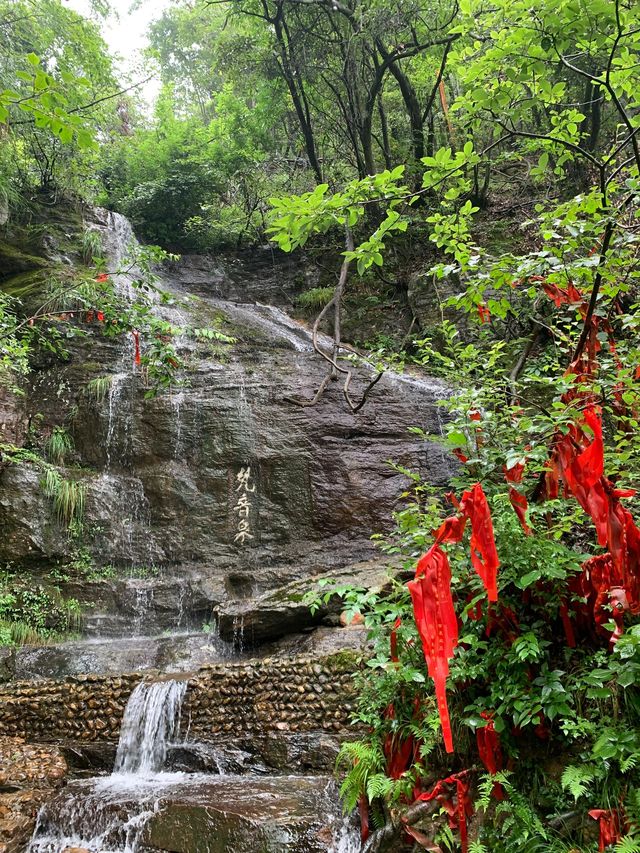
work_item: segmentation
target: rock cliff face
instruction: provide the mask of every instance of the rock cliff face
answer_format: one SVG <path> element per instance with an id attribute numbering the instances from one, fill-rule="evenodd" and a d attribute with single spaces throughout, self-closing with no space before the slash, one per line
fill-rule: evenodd
<path id="1" fill-rule="evenodd" d="M 216 260 L 188 257 L 162 270 L 162 285 L 174 295 L 174 306 L 157 308 L 173 324 L 204 326 L 216 319 L 237 341 L 220 357 L 210 343 L 181 338 L 176 343 L 187 366 L 180 378 L 182 386 L 145 400 L 142 380 L 133 362 L 132 343 L 93 335 L 71 345 L 68 361 L 52 360 L 35 366 L 23 399 L 0 403 L 7 434 L 22 436 L 28 424 L 46 434 L 55 426 L 66 425 L 74 437 L 74 476 L 86 485 L 86 506 L 82 547 L 88 549 L 95 567 L 114 566 L 110 578 L 68 582 L 67 591 L 97 604 L 85 615 L 84 632 L 90 636 L 157 634 L 221 621 L 227 636 L 243 632 L 243 614 L 252 612 L 252 640 L 265 641 L 303 627 L 311 618 L 290 585 L 325 573 L 350 572 L 349 566 L 376 557 L 370 534 L 387 529 L 407 480 L 389 465 L 389 460 L 419 472 L 427 481 L 444 485 L 450 465 L 438 442 L 427 443 L 407 431 L 415 425 L 437 436 L 441 428 L 436 401 L 446 393 L 444 386 L 427 378 L 387 375 L 377 384 L 366 406 L 355 415 L 348 411 L 336 382 L 317 405 L 306 409 L 289 402 L 290 397 L 312 398 L 323 374 L 323 365 L 312 350 L 309 330 L 278 308 L 314 279 L 311 272 L 263 251 L 252 258 Z M 71 542 L 40 485 L 41 472 L 28 465 L 10 465 L 0 473 L 0 557 L 37 574 L 73 556 L 79 542 Z M 97 211 L 93 223 L 115 264 L 133 235 L 122 217 Z M 108 390 L 100 400 L 86 392 L 90 380 L 108 375 Z M 353 577 L 379 580 L 380 567 L 367 561 Z M 270 627 L 263 630 L 252 606 L 264 601 Z M 365 372 L 355 380 L 364 385 Z"/>
<path id="2" fill-rule="evenodd" d="M 52 751 L 33 743 L 52 740 L 62 745 L 72 770 L 111 770 L 117 738 L 142 680 L 153 682 L 148 694 L 168 697 L 177 683 L 185 697 L 177 744 L 164 731 L 169 777 L 117 772 L 112 777 L 74 780 L 54 796 L 51 785 L 34 799 L 21 783 L 6 806 L 8 824 L 0 826 L 0 849 L 15 853 L 34 826 L 36 806 L 45 801 L 29 850 L 144 849 L 177 853 L 251 853 L 255 850 L 348 853 L 361 849 L 357 831 L 341 814 L 335 786 L 324 774 L 332 768 L 341 741 L 353 734 L 350 718 L 365 626 L 340 627 L 340 603 L 332 601 L 312 615 L 302 598 L 321 574 L 352 585 L 381 589 L 388 581 L 386 565 L 369 538 L 389 528 L 408 480 L 390 461 L 444 487 L 451 464 L 436 440 L 441 428 L 437 404 L 447 389 L 426 377 L 385 375 L 359 413 L 350 413 L 335 382 L 315 407 L 299 407 L 291 399 L 311 399 L 325 373 L 308 329 L 285 311 L 299 291 L 316 283 L 315 273 L 300 262 L 264 251 L 234 259 L 187 257 L 161 270 L 162 284 L 172 299 L 153 308 L 176 328 L 219 327 L 236 342 L 222 347 L 210 338 L 182 333 L 173 340 L 184 364 L 177 386 L 149 399 L 131 339 L 106 338 L 86 323 L 86 337 L 69 339 L 67 358 L 39 355 L 20 395 L 5 391 L 0 395 L 0 426 L 3 444 L 39 449 L 57 426 L 69 430 L 74 447 L 59 474 L 82 485 L 86 502 L 81 523 L 71 530 L 61 523 L 42 486 L 42 466 L 34 459 L 0 464 L 0 559 L 12 565 L 17 577 L 33 576 L 25 587 L 46 627 L 50 615 L 38 597 L 41 583 L 79 601 L 84 608 L 78 637 L 63 643 L 2 650 L 0 680 L 14 679 L 0 690 L 0 735 L 26 738 L 29 748 L 48 761 Z M 78 251 L 81 221 L 58 222 L 55 232 L 0 274 L 0 287 L 38 286 L 49 265 L 69 267 Z M 114 270 L 133 236 L 124 218 L 94 210 L 88 225 L 99 232 Z M 153 736 L 165 711 L 159 702 L 146 708 L 141 731 Z M 354 368 L 354 393 L 370 379 L 363 368 Z M 435 437 L 428 443 L 408 431 L 414 425 Z M 7 757 L 0 755 L 0 788 L 3 769 L 16 773 Z"/>

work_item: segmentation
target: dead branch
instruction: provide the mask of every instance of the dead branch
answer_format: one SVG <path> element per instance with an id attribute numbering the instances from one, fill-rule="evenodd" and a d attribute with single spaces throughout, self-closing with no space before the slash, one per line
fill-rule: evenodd
<path id="1" fill-rule="evenodd" d="M 392 816 L 391 820 L 383 827 L 372 834 L 367 841 L 363 849 L 363 853 L 383 853 L 396 849 L 404 834 L 404 827 L 413 825 L 423 818 L 430 817 L 441 807 L 435 799 L 431 801 L 420 801 L 412 805 L 404 814 Z"/>
<path id="2" fill-rule="evenodd" d="M 314 351 L 322 357 L 328 364 L 328 371 L 312 399 L 308 400 L 287 396 L 285 400 L 301 407 L 310 407 L 316 405 L 323 395 L 330 383 L 337 380 L 339 376 L 344 376 L 343 395 L 352 413 L 357 413 L 365 404 L 370 393 L 384 374 L 384 370 L 378 372 L 374 378 L 370 381 L 358 401 L 354 400 L 350 393 L 350 386 L 354 371 L 345 367 L 338 362 L 341 349 L 352 349 L 341 343 L 341 312 L 342 300 L 348 277 L 351 260 L 345 257 L 341 267 L 339 278 L 332 298 L 323 308 L 317 316 L 312 329 L 312 343 Z M 318 338 L 320 325 L 331 308 L 334 312 L 333 335 L 331 352 L 327 353 L 320 345 Z M 351 230 L 347 226 L 346 231 L 345 243 L 347 252 L 353 251 L 354 245 Z"/>

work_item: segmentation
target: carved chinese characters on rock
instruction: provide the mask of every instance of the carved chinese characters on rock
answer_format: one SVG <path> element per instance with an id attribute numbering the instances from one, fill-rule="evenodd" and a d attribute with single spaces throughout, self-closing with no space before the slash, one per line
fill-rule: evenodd
<path id="1" fill-rule="evenodd" d="M 235 477 L 233 499 L 233 511 L 235 522 L 235 528 L 234 543 L 238 545 L 244 545 L 254 539 L 250 519 L 256 488 L 255 482 L 252 477 L 251 467 L 247 465 L 246 467 L 242 467 Z"/>

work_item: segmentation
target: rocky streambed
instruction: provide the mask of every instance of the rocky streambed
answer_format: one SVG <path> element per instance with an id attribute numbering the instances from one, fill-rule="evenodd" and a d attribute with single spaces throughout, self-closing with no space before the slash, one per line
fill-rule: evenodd
<path id="1" fill-rule="evenodd" d="M 40 807 L 55 796 L 55 791 L 63 785 L 68 775 L 68 765 L 61 751 L 56 746 L 25 742 L 25 738 L 11 737 L 0 737 L 0 853 L 17 853 L 25 848 L 32 834 Z"/>

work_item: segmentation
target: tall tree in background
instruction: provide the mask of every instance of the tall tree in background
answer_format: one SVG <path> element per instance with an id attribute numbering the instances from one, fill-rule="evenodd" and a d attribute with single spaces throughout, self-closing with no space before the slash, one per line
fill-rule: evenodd
<path id="1" fill-rule="evenodd" d="M 21 191 L 40 188 L 50 189 L 64 185 L 70 191 L 89 193 L 95 190 L 95 134 L 97 127 L 117 124 L 116 101 L 105 96 L 118 90 L 112 67 L 112 60 L 95 24 L 68 9 L 58 0 L 44 0 L 35 4 L 26 0 L 4 1 L 0 6 L 0 105 L 0 120 L 4 121 L 5 133 L 0 170 L 0 188 L 5 197 L 17 197 Z"/>

